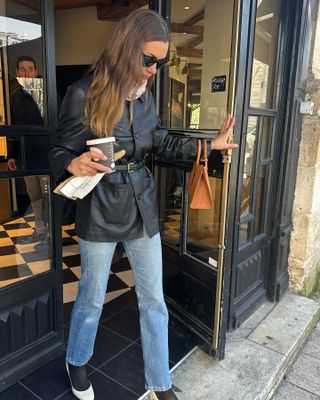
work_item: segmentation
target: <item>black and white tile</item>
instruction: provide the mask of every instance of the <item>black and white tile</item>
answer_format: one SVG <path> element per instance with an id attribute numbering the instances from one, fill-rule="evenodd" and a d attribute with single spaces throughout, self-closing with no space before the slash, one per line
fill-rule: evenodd
<path id="1" fill-rule="evenodd" d="M 88 372 L 95 391 L 95 400 L 136 400 L 145 393 L 144 383 L 143 362 L 140 337 L 139 318 L 137 299 L 134 289 L 134 277 L 127 258 L 123 257 L 117 264 L 112 265 L 103 309 L 96 339 L 94 353 L 88 364 Z M 33 215 L 29 213 L 26 217 L 14 219 L 6 224 L 0 225 L 0 287 L 21 280 L 50 269 L 50 263 L 49 252 L 37 251 L 34 244 L 19 244 L 19 238 L 32 234 L 34 225 Z M 41 368 L 0 394 L 0 400 L 70 400 L 75 398 L 72 394 L 64 363 L 65 353 Z M 62 231 L 63 243 L 63 293 L 65 340 L 67 340 L 71 312 L 77 293 L 77 287 L 81 272 L 80 265 L 79 245 L 73 226 L 64 226 Z M 170 367 L 174 366 L 182 357 L 194 347 L 195 343 L 170 328 L 169 340 L 170 348 Z M 176 222 L 179 218 L 178 213 L 169 222 Z M 171 232 L 177 232 L 174 225 L 170 226 Z"/>
<path id="2" fill-rule="evenodd" d="M 0 225 L 0 287 L 3 287 L 44 271 L 50 269 L 49 245 L 40 247 L 38 242 L 26 244 L 20 243 L 33 233 L 34 223 L 34 217 L 32 212 L 22 217 L 16 218 Z M 74 302 L 77 291 L 77 283 L 80 277 L 80 261 L 79 246 L 76 233 L 73 225 L 63 226 L 62 232 L 63 250 L 63 271 L 64 293 L 64 303 Z M 134 279 L 130 266 L 125 258 L 111 273 L 107 290 L 105 303 L 131 290 L 134 285 Z"/>

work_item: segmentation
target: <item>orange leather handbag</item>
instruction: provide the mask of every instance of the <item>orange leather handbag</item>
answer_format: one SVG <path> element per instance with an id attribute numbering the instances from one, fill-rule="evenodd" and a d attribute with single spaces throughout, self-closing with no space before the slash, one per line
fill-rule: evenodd
<path id="1" fill-rule="evenodd" d="M 198 146 L 197 157 L 194 163 L 191 173 L 189 185 L 189 204 L 190 208 L 195 209 L 211 209 L 213 206 L 212 194 L 208 174 L 208 170 L 207 163 L 208 165 L 207 153 L 206 140 L 198 140 Z M 203 147 L 203 159 L 200 159 L 201 151 L 201 147 Z"/>

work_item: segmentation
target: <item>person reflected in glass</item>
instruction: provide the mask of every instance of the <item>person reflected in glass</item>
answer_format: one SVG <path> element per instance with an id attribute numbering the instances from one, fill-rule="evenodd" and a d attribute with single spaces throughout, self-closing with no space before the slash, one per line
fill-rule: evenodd
<path id="1" fill-rule="evenodd" d="M 162 277 L 162 256 L 158 214 L 156 189 L 153 176 L 145 164 L 145 160 L 150 153 L 169 159 L 185 158 L 195 160 L 197 147 L 195 139 L 182 139 L 169 135 L 167 129 L 161 126 L 157 117 L 155 105 L 151 91 L 152 79 L 158 68 L 166 64 L 170 37 L 166 23 L 156 12 L 139 8 L 118 23 L 108 44 L 92 67 L 89 75 L 70 86 L 61 105 L 59 126 L 54 144 L 49 154 L 53 174 L 58 182 L 70 176 L 93 176 L 100 172 L 106 173 L 94 189 L 81 200 L 77 199 L 76 228 L 80 244 L 81 264 L 81 278 L 79 282 L 77 297 L 72 312 L 66 355 L 66 366 L 73 394 L 79 399 L 94 400 L 94 392 L 86 371 L 86 365 L 92 356 L 100 317 L 105 298 L 111 261 L 117 242 L 122 242 L 126 254 L 134 272 L 140 317 L 141 344 L 143 353 L 146 389 L 151 390 L 154 398 L 161 400 L 173 400 L 178 399 L 172 388 L 169 370 L 168 343 L 168 313 L 163 294 Z M 86 140 L 105 136 L 115 136 L 117 148 L 126 150 L 125 156 L 117 161 L 114 173 L 95 159 L 104 160 L 104 155 L 87 149 Z M 233 118 L 228 116 L 219 137 L 211 142 L 211 149 L 223 149 L 237 145 L 226 143 L 234 122 Z"/>
<path id="2" fill-rule="evenodd" d="M 27 86 L 33 86 L 34 79 L 38 77 L 38 73 L 36 63 L 32 57 L 26 56 L 20 56 L 16 62 L 15 78 L 10 81 L 10 101 L 11 123 L 15 125 L 43 125 L 44 121 L 41 113 L 40 106 L 27 88 Z M 48 242 L 48 229 L 47 222 L 44 218 L 44 195 L 47 188 L 47 181 L 46 177 L 38 176 L 27 176 L 24 178 L 28 195 L 30 199 L 31 205 L 35 220 L 35 226 L 33 234 L 19 239 L 19 243 L 34 243 L 39 242 L 43 244 Z M 8 141 L 8 169 L 14 170 L 20 167 L 20 151 L 17 145 L 17 141 Z M 34 141 L 36 145 L 37 138 L 25 136 L 25 140 Z"/>
<path id="3" fill-rule="evenodd" d="M 11 124 L 18 125 L 43 125 L 44 123 L 41 111 L 42 104 L 41 103 L 41 98 L 36 102 L 37 97 L 34 95 L 37 93 L 36 88 L 39 77 L 35 60 L 31 57 L 27 56 L 19 56 L 16 62 L 15 78 L 10 81 L 10 96 L 11 118 Z"/>

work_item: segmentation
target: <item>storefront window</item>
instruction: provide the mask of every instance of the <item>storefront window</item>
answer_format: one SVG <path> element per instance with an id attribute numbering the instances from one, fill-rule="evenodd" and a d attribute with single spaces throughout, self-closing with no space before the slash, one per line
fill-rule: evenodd
<path id="1" fill-rule="evenodd" d="M 49 211 L 50 207 L 49 177 L 45 175 L 34 175 L 21 178 L 0 178 L 0 189 L 1 193 L 0 202 L 0 288 L 43 272 L 50 269 L 50 215 Z M 6 166 L 2 163 L 1 170 L 5 170 Z"/>
<path id="2" fill-rule="evenodd" d="M 278 36 L 280 17 L 281 1 L 277 0 L 257 0 L 256 26 L 255 30 L 254 51 L 251 84 L 250 106 L 260 108 L 276 108 L 276 102 L 277 88 L 275 87 L 276 77 L 276 63 L 273 61 L 277 59 L 278 45 Z"/>
<path id="3" fill-rule="evenodd" d="M 42 32 L 40 6 L 40 1 L 29 6 L 26 2 L 16 2 L 9 0 L 1 2 L 0 9 L 0 56 L 1 60 L 0 75 L 1 80 L 0 91 L 0 125 L 44 125 L 46 120 L 46 109 L 44 87 L 44 72 L 42 56 L 43 52 L 42 43 Z"/>
<path id="4" fill-rule="evenodd" d="M 218 129 L 227 112 L 227 97 L 229 81 L 231 38 L 231 29 L 225 29 L 232 26 L 233 10 L 233 2 L 215 1 L 208 1 L 202 0 L 195 2 L 183 0 L 171 0 L 171 15 L 170 20 L 171 40 L 169 52 L 169 63 L 165 73 L 167 78 L 167 90 L 169 95 L 160 111 L 160 116 L 166 126 L 175 129 L 187 128 L 202 129 Z"/>

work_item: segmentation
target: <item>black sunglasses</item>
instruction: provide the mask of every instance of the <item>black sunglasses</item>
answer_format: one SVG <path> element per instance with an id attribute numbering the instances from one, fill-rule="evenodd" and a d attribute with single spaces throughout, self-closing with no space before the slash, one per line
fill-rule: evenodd
<path id="1" fill-rule="evenodd" d="M 165 65 L 168 61 L 168 58 L 166 57 L 162 59 L 157 59 L 155 56 L 151 55 L 147 55 L 143 54 L 143 66 L 146 67 L 150 67 L 155 64 L 156 64 L 156 68 L 158 69 Z"/>

